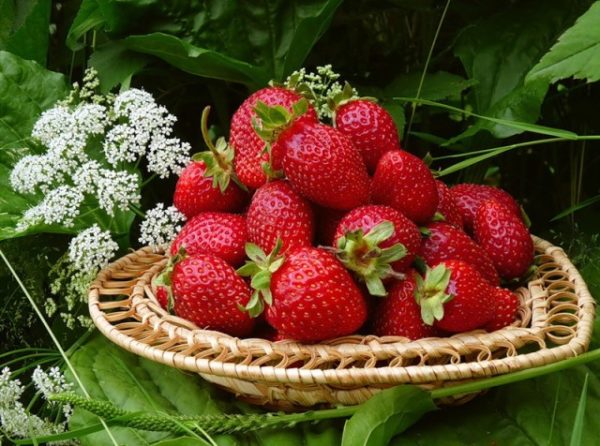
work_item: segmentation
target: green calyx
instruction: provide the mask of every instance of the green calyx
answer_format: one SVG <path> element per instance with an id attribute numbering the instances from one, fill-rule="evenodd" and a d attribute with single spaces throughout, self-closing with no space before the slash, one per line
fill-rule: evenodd
<path id="1" fill-rule="evenodd" d="M 335 113 L 336 110 L 343 105 L 353 100 L 359 99 L 356 90 L 346 81 L 343 88 L 338 92 L 327 98 L 327 105 L 330 110 Z M 367 99 L 377 101 L 375 98 L 365 97 L 361 99 Z"/>
<path id="2" fill-rule="evenodd" d="M 249 259 L 244 265 L 237 270 L 238 274 L 244 277 L 251 277 L 251 287 L 254 290 L 250 299 L 245 307 L 241 307 L 242 311 L 247 311 L 251 317 L 257 317 L 264 311 L 265 303 L 272 306 L 273 300 L 270 287 L 272 274 L 280 268 L 286 258 L 279 254 L 282 247 L 282 240 L 278 239 L 272 252 L 268 255 L 259 247 L 252 243 L 246 243 L 245 248 L 246 253 Z"/>
<path id="3" fill-rule="evenodd" d="M 338 240 L 337 247 L 334 252 L 347 269 L 354 271 L 365 283 L 371 295 L 380 296 L 386 296 L 387 292 L 383 283 L 383 279 L 394 277 L 402 280 L 405 276 L 393 270 L 391 264 L 405 257 L 407 253 L 406 247 L 401 242 L 386 248 L 381 248 L 380 244 L 391 237 L 394 233 L 394 225 L 389 221 L 383 221 L 364 234 L 362 230 L 348 232 Z"/>
<path id="4" fill-rule="evenodd" d="M 213 143 L 208 132 L 208 117 L 210 110 L 210 106 L 206 106 L 203 111 L 201 121 L 201 130 L 204 141 L 210 151 L 201 152 L 194 155 L 192 159 L 195 161 L 200 161 L 204 162 L 206 169 L 204 176 L 213 179 L 213 187 L 218 188 L 223 194 L 232 180 L 237 185 L 242 189 L 247 191 L 246 186 L 240 182 L 235 173 L 233 168 L 233 164 L 235 153 L 234 148 L 222 137 L 218 138 L 215 144 Z"/>
<path id="5" fill-rule="evenodd" d="M 444 316 L 444 304 L 452 300 L 454 296 L 445 292 L 449 284 L 452 272 L 441 263 L 432 269 L 427 268 L 424 280 L 420 275 L 415 275 L 416 284 L 415 295 L 415 299 L 421 308 L 421 317 L 424 323 L 430 326 L 434 324 L 435 320 L 441 320 Z"/>
<path id="6" fill-rule="evenodd" d="M 182 246 L 178 251 L 176 255 L 170 257 L 166 266 L 164 270 L 157 276 L 153 279 L 152 284 L 156 287 L 163 287 L 167 290 L 168 296 L 167 309 L 168 313 L 173 311 L 174 303 L 174 296 L 172 290 L 172 275 L 175 265 L 181 261 L 187 256 L 185 248 Z"/>
<path id="7" fill-rule="evenodd" d="M 278 105 L 270 106 L 261 101 L 257 101 L 254 110 L 256 115 L 253 119 L 253 126 L 255 131 L 267 144 L 266 150 L 270 150 L 270 145 L 277 141 L 280 134 L 292 125 L 294 121 L 308 111 L 308 102 L 304 97 L 293 104 L 291 113 L 286 107 Z"/>

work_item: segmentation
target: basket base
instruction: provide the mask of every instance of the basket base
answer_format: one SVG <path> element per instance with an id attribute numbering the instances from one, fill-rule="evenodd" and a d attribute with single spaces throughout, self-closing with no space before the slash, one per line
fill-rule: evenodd
<path id="1" fill-rule="evenodd" d="M 199 373 L 202 378 L 235 395 L 241 400 L 250 404 L 263 406 L 270 409 L 286 411 L 294 411 L 310 407 L 314 409 L 319 408 L 326 408 L 341 405 L 348 406 L 361 404 L 377 393 L 395 385 L 344 387 L 337 387 L 322 385 L 300 385 L 273 383 L 252 382 L 235 378 L 231 378 Z M 448 406 L 457 406 L 468 402 L 484 392 L 476 392 L 447 398 L 436 401 L 437 405 Z M 426 385 L 421 387 L 428 389 L 440 387 L 442 383 L 438 385 Z M 460 382 L 444 382 L 443 386 L 457 385 Z"/>

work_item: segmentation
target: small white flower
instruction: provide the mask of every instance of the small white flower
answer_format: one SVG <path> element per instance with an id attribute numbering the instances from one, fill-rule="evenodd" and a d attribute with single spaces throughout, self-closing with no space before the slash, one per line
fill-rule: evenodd
<path id="1" fill-rule="evenodd" d="M 68 392 L 72 390 L 73 384 L 66 381 L 66 379 L 58 367 L 52 367 L 47 373 L 39 366 L 37 366 L 32 375 L 32 380 L 37 390 L 41 392 L 44 398 L 47 399 L 50 395 L 64 392 Z M 69 404 L 64 404 L 62 408 L 64 416 L 67 420 L 71 417 L 73 410 L 72 406 Z"/>
<path id="2" fill-rule="evenodd" d="M 83 231 L 70 241 L 68 252 L 68 258 L 77 271 L 88 272 L 97 270 L 105 266 L 115 254 L 118 250 L 118 245 L 112 238 L 110 232 L 101 230 L 102 229 L 96 224 L 91 227 Z"/>
<path id="3" fill-rule="evenodd" d="M 5 366 L 0 374 L 0 408 L 8 407 L 14 404 L 14 402 L 19 400 L 24 390 L 19 380 L 17 379 L 11 379 L 11 372 L 9 368 Z"/>
<path id="4" fill-rule="evenodd" d="M 91 160 L 79 166 L 75 171 L 72 177 L 72 179 L 76 187 L 83 193 L 94 194 L 97 180 L 103 169 L 99 162 L 94 160 Z"/>
<path id="5" fill-rule="evenodd" d="M 149 151 L 147 155 L 148 163 L 148 170 L 158 174 L 160 178 L 167 178 L 171 173 L 175 174 L 179 174 L 190 161 L 190 155 L 191 147 L 187 142 L 182 142 L 177 138 L 167 138 L 159 134 L 155 134 L 150 145 Z"/>
<path id="6" fill-rule="evenodd" d="M 105 106 L 97 104 L 81 103 L 74 111 L 72 115 L 73 116 L 74 124 L 78 131 L 86 136 L 103 134 L 108 123 L 107 110 Z"/>
<path id="7" fill-rule="evenodd" d="M 139 110 L 150 107 L 154 107 L 156 103 L 152 95 L 144 90 L 132 88 L 118 94 L 115 98 L 113 109 L 116 115 L 116 116 L 129 118 Z"/>
<path id="8" fill-rule="evenodd" d="M 181 231 L 182 225 L 185 220 L 185 216 L 173 206 L 166 208 L 163 203 L 158 203 L 154 208 L 146 212 L 146 217 L 141 224 L 140 229 L 141 235 L 139 239 L 140 243 L 151 246 L 154 248 L 164 247 L 174 239 L 177 234 Z"/>
<path id="9" fill-rule="evenodd" d="M 107 161 L 114 166 L 121 162 L 134 162 L 140 157 L 144 155 L 150 138 L 150 132 L 136 131 L 135 128 L 125 124 L 120 124 L 115 126 L 107 133 L 103 144 L 103 148 Z"/>
<path id="10" fill-rule="evenodd" d="M 31 193 L 35 193 L 37 188 L 44 190 L 56 180 L 60 173 L 53 169 L 49 157 L 42 155 L 27 155 L 19 160 L 11 172 L 10 177 L 11 187 L 16 191 L 24 194 Z"/>
<path id="11" fill-rule="evenodd" d="M 100 208 L 104 210 L 109 215 L 114 215 L 115 208 L 123 210 L 127 210 L 130 205 L 139 203 L 141 198 L 139 190 L 139 181 L 138 175 L 124 171 L 117 171 L 106 169 L 102 169 L 99 176 L 96 180 L 97 192 L 97 196 Z"/>
<path id="12" fill-rule="evenodd" d="M 74 120 L 71 111 L 65 106 L 56 106 L 42 113 L 40 117 L 36 122 L 32 131 L 32 136 L 44 145 L 48 145 L 53 140 L 61 136 L 66 130 L 69 131 L 73 126 Z"/>
<path id="13" fill-rule="evenodd" d="M 69 186 L 61 186 L 48 192 L 42 202 L 36 206 L 29 209 L 25 212 L 17 228 L 23 230 L 35 224 L 44 223 L 49 225 L 54 224 L 58 224 L 71 228 L 74 224 L 74 220 L 79 214 L 79 208 L 84 198 L 83 194 L 77 189 Z"/>

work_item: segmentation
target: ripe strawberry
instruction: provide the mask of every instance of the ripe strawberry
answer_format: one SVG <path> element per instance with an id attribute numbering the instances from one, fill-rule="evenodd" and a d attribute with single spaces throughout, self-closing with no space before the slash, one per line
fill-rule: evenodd
<path id="1" fill-rule="evenodd" d="M 490 332 L 501 329 L 513 323 L 515 319 L 519 305 L 519 299 L 514 293 L 507 289 L 496 287 L 494 289 L 494 313 L 492 319 L 485 325 L 485 329 Z"/>
<path id="2" fill-rule="evenodd" d="M 250 188 L 258 188 L 268 180 L 262 165 L 270 162 L 272 171 L 280 170 L 283 154 L 274 149 L 269 155 L 269 150 L 265 150 L 265 143 L 255 131 L 253 120 L 258 118 L 254 109 L 259 101 L 270 106 L 281 106 L 291 112 L 292 105 L 300 100 L 303 96 L 290 89 L 279 87 L 267 87 L 254 93 L 244 101 L 234 114 L 231 121 L 230 130 L 230 142 L 235 150 L 235 171 L 241 182 Z M 309 106 L 306 112 L 307 119 L 317 123 L 317 117 L 313 107 Z"/>
<path id="3" fill-rule="evenodd" d="M 297 121 L 280 135 L 277 143 L 284 147 L 285 153 L 283 161 L 284 172 L 291 184 L 301 195 L 322 206 L 334 209 L 343 210 L 351 209 L 366 203 L 369 198 L 369 177 L 365 166 L 357 150 L 347 138 L 334 128 L 321 124 L 312 124 L 305 121 Z"/>
<path id="4" fill-rule="evenodd" d="M 490 257 L 501 277 L 508 279 L 518 278 L 525 274 L 533 261 L 534 251 L 533 243 L 528 229 L 519 217 L 514 214 L 513 210 L 494 200 L 489 200 L 482 203 L 475 214 L 474 225 L 474 233 L 476 241 L 480 244 Z"/>
<path id="5" fill-rule="evenodd" d="M 187 255 L 195 255 L 200 253 L 211 254 L 221 258 L 231 265 L 236 266 L 242 263 L 245 258 L 244 246 L 247 241 L 246 220 L 242 215 L 213 212 L 205 212 L 197 215 L 186 223 L 171 245 L 171 254 L 176 255 L 183 247 Z"/>
<path id="6" fill-rule="evenodd" d="M 433 327 L 424 323 L 421 317 L 421 309 L 415 299 L 415 293 L 416 287 L 415 276 L 417 272 L 413 270 L 408 270 L 406 280 L 396 281 L 391 288 L 387 298 L 381 300 L 375 312 L 373 320 L 373 329 L 375 334 L 379 336 L 402 336 L 414 340 L 422 338 L 436 336 L 436 329 Z"/>
<path id="7" fill-rule="evenodd" d="M 428 234 L 421 242 L 420 254 L 428 265 L 434 265 L 442 261 L 454 259 L 464 261 L 470 264 L 492 285 L 499 285 L 499 277 L 492 261 L 485 251 L 478 245 L 465 233 L 456 227 L 444 222 L 433 222 L 426 227 Z"/>
<path id="8" fill-rule="evenodd" d="M 444 221 L 457 227 L 458 228 L 463 229 L 463 221 L 462 214 L 453 196 L 450 192 L 450 190 L 446 184 L 439 180 L 435 180 L 438 193 L 439 202 L 438 204 L 437 211 L 444 219 Z"/>
<path id="9" fill-rule="evenodd" d="M 471 233 L 473 229 L 473 223 L 477 209 L 483 201 L 493 199 L 505 205 L 511 212 L 520 217 L 521 213 L 519 205 L 512 196 L 502 189 L 486 185 L 463 183 L 454 186 L 450 188 L 450 192 L 461 212 L 463 218 L 464 228 Z"/>
<path id="10" fill-rule="evenodd" d="M 156 286 L 155 296 L 158 302 L 163 309 L 168 309 L 169 303 L 169 292 L 166 286 Z"/>
<path id="11" fill-rule="evenodd" d="M 338 130 L 349 137 L 362 156 L 367 167 L 370 172 L 374 171 L 381 156 L 389 150 L 400 150 L 400 143 L 396 126 L 390 114 L 381 106 L 372 100 L 364 99 L 356 99 L 347 101 L 338 106 L 335 112 L 335 125 Z"/>
<path id="12" fill-rule="evenodd" d="M 247 304 L 251 296 L 251 290 L 243 279 L 237 275 L 234 269 L 222 259 L 210 254 L 197 254 L 185 258 L 174 265 L 171 280 L 174 299 L 174 310 L 177 315 L 193 322 L 201 328 L 220 331 L 235 336 L 246 336 L 252 331 L 255 321 L 245 312 L 239 308 Z"/>
<path id="13" fill-rule="evenodd" d="M 214 145 L 208 135 L 207 121 L 210 107 L 206 107 L 202 116 L 202 133 L 209 150 L 195 155 L 193 160 L 182 172 L 177 182 L 173 200 L 175 206 L 189 219 L 201 212 L 211 211 L 232 212 L 238 211 L 246 202 L 247 193 L 235 182 L 239 182 L 233 171 L 233 159 L 234 153 L 232 147 L 227 144 L 223 138 L 219 138 Z"/>
<path id="14" fill-rule="evenodd" d="M 382 204 L 393 207 L 417 224 L 425 224 L 431 220 L 438 206 L 438 195 L 435 181 L 427 165 L 419 158 L 403 150 L 396 150 L 385 153 L 379 161 L 372 182 L 372 198 L 375 203 Z"/>
<path id="15" fill-rule="evenodd" d="M 411 221 L 399 212 L 391 207 L 379 205 L 368 205 L 354 209 L 344 216 L 338 225 L 334 238 L 333 246 L 338 248 L 338 256 L 344 265 L 356 273 L 359 277 L 365 281 L 370 293 L 376 295 L 386 295 L 381 279 L 392 276 L 394 272 L 403 272 L 410 266 L 420 248 L 421 238 L 418 227 Z"/>
<path id="16" fill-rule="evenodd" d="M 432 269 L 429 269 L 424 279 L 419 276 L 415 276 L 417 282 L 416 301 L 421 307 L 421 315 L 425 323 L 451 333 L 458 333 L 480 328 L 491 320 L 493 316 L 493 291 L 491 287 L 473 266 L 461 260 L 448 260 L 440 263 Z"/>
<path id="17" fill-rule="evenodd" d="M 266 252 L 274 250 L 278 237 L 282 240 L 284 250 L 290 250 L 298 247 L 311 246 L 313 238 L 313 212 L 308 202 L 294 191 L 287 181 L 282 180 L 268 183 L 260 187 L 254 195 L 247 213 L 246 222 L 249 241 L 257 245 Z"/>
<path id="18" fill-rule="evenodd" d="M 210 211 L 231 212 L 238 211 L 244 204 L 247 198 L 247 194 L 235 184 L 230 184 L 222 193 L 219 188 L 213 186 L 213 178 L 205 176 L 207 169 L 205 163 L 201 161 L 192 161 L 182 172 L 177 182 L 173 199 L 174 205 L 189 219 L 202 212 Z"/>
<path id="19" fill-rule="evenodd" d="M 255 262 L 249 262 L 238 271 L 243 275 L 253 275 L 252 284 L 256 291 L 246 308 L 253 316 L 263 310 L 263 300 L 267 304 L 266 321 L 280 333 L 285 333 L 286 337 L 299 341 L 318 341 L 348 335 L 358 330 L 366 320 L 367 310 L 365 299 L 348 272 L 334 256 L 323 249 L 311 247 L 299 248 L 282 257 L 277 257 L 277 248 L 268 257 L 255 245 L 248 244 L 246 253 Z"/>

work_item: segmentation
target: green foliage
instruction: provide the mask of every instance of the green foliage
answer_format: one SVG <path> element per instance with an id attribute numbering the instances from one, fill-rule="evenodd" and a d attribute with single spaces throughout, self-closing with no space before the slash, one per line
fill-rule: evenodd
<path id="1" fill-rule="evenodd" d="M 0 3 L 0 50 L 6 50 L 25 59 L 33 60 L 43 65 L 46 63 L 49 38 L 49 32 L 51 4 L 51 0 L 5 0 Z"/>

